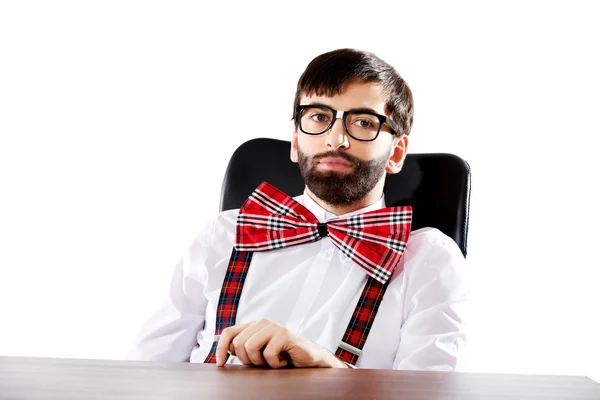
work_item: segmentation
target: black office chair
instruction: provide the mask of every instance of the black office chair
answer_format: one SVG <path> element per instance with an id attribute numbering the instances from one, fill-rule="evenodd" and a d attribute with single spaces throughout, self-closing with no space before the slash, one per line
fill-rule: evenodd
<path id="1" fill-rule="evenodd" d="M 387 176 L 384 192 L 387 206 L 411 205 L 413 209 L 412 230 L 427 227 L 435 227 L 455 240 L 465 257 L 467 253 L 467 240 L 470 193 L 470 168 L 467 162 L 454 154 L 408 154 L 400 173 Z M 266 181 L 293 197 L 303 193 L 304 184 L 299 171 L 298 165 L 290 161 L 290 142 L 275 139 L 261 138 L 251 140 L 239 146 L 230 159 L 223 182 L 220 207 L 221 211 L 240 207 L 261 182 Z"/>

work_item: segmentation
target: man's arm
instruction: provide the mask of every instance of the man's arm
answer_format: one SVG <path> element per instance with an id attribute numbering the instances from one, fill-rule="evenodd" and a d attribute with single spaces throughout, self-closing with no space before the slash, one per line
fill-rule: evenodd
<path id="1" fill-rule="evenodd" d="M 169 292 L 160 309 L 144 324 L 127 357 L 134 360 L 165 361 L 171 361 L 180 362 L 189 361 L 192 350 L 197 343 L 197 336 L 204 326 L 207 300 L 204 294 L 205 269 L 204 261 L 209 250 L 216 220 L 212 219 L 198 236 L 192 245 L 176 266 L 170 284 Z"/>
<path id="2" fill-rule="evenodd" d="M 452 239 L 434 229 L 420 237 L 410 238 L 419 249 L 411 256 L 413 260 L 406 260 L 409 268 L 406 272 L 407 285 L 400 342 L 393 365 L 393 369 L 414 370 L 455 370 L 463 364 L 462 351 L 466 340 L 465 323 L 468 289 L 465 277 L 465 261 L 461 252 Z"/>

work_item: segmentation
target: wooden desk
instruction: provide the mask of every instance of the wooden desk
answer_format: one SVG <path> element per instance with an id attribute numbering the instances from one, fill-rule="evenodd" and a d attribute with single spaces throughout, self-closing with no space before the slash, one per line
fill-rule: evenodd
<path id="1" fill-rule="evenodd" d="M 358 399 L 503 399 L 600 399 L 600 385 L 588 378 L 580 377 L 399 371 L 336 369 L 295 369 L 275 370 L 237 366 L 218 368 L 214 365 L 196 364 L 36 358 L 0 357 L 0 399 L 261 399 L 320 399 L 335 398 Z"/>

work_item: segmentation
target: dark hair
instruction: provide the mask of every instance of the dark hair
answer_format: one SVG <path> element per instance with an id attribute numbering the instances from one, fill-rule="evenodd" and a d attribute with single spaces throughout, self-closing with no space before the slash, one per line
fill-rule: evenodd
<path id="1" fill-rule="evenodd" d="M 296 108 L 299 104 L 302 95 L 332 96 L 341 94 L 344 90 L 346 85 L 352 82 L 381 84 L 387 97 L 385 104 L 385 111 L 398 126 L 400 132 L 395 133 L 409 135 L 412 126 L 414 113 L 412 92 L 406 83 L 394 68 L 373 54 L 368 52 L 351 49 L 339 49 L 318 56 L 311 61 L 299 79 L 295 96 L 293 120 L 297 125 L 296 114 Z"/>

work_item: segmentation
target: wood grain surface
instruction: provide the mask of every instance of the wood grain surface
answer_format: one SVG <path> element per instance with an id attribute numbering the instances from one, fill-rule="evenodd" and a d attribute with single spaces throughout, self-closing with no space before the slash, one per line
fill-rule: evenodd
<path id="1" fill-rule="evenodd" d="M 222 368 L 203 364 L 143 362 L 96 360 L 8 357 L 0 357 L 0 399 L 269 399 L 324 399 L 335 398 L 358 399 L 506 399 L 600 399 L 600 385 L 587 377 L 464 373 L 344 369 L 290 369 L 276 370 L 228 365 Z"/>

